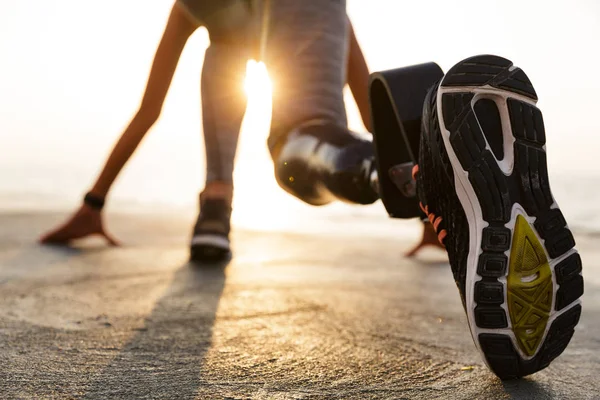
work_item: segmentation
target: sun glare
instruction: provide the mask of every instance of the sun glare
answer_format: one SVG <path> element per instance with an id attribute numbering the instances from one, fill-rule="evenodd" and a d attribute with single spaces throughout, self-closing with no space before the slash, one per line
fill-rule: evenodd
<path id="1" fill-rule="evenodd" d="M 244 89 L 249 99 L 264 98 L 264 96 L 271 96 L 272 92 L 272 84 L 265 65 L 263 62 L 258 62 L 254 60 L 249 60 L 247 64 L 246 75 L 244 83 Z"/>
<path id="2" fill-rule="evenodd" d="M 257 62 L 253 60 L 249 60 L 247 64 L 246 75 L 244 83 L 244 88 L 248 101 L 244 124 L 242 128 L 243 131 L 251 131 L 256 138 L 256 135 L 266 136 L 270 126 L 272 99 L 272 84 L 264 62 Z"/>
<path id="3" fill-rule="evenodd" d="M 236 226 L 254 229 L 274 229 L 284 222 L 277 218 L 273 219 L 264 217 L 271 215 L 279 215 L 275 210 L 278 206 L 285 207 L 285 202 L 279 201 L 283 191 L 278 188 L 273 176 L 273 168 L 271 159 L 266 146 L 271 120 L 272 96 L 273 86 L 266 67 L 264 63 L 251 60 L 247 63 L 246 75 L 243 87 L 248 100 L 246 112 L 242 127 L 236 162 L 235 176 L 236 194 L 234 198 L 234 208 L 233 221 Z"/>

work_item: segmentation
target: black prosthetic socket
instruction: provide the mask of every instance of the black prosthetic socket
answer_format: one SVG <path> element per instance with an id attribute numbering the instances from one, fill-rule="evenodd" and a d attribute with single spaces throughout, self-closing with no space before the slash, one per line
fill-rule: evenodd
<path id="1" fill-rule="evenodd" d="M 445 74 L 435 62 L 416 65 L 372 73 L 370 80 L 369 92 L 372 116 L 374 145 L 377 161 L 381 199 L 391 218 L 411 218 L 424 216 L 419 207 L 413 167 L 419 163 L 418 159 L 421 136 L 421 124 L 427 117 L 423 116 L 423 107 L 428 90 L 435 85 Z"/>
<path id="2" fill-rule="evenodd" d="M 371 175 L 375 169 L 373 144 L 369 141 L 360 138 L 346 128 L 325 122 L 310 122 L 291 131 L 272 151 L 276 178 L 282 188 L 303 201 L 312 205 L 323 205 L 337 199 L 348 203 L 370 204 L 380 198 L 371 181 Z"/>

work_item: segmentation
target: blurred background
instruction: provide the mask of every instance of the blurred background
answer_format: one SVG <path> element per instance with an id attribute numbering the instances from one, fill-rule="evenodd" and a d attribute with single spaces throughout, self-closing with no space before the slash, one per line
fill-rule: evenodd
<path id="1" fill-rule="evenodd" d="M 0 211 L 25 212 L 44 210 L 70 211 L 76 207 L 95 178 L 110 149 L 138 107 L 152 59 L 173 0 L 106 0 L 101 3 L 76 0 L 41 1 L 1 0 L 0 5 Z M 478 53 L 491 53 L 507 57 L 524 69 L 534 83 L 545 119 L 551 184 L 556 197 L 572 228 L 579 233 L 600 233 L 600 218 L 595 211 L 600 198 L 599 135 L 600 80 L 596 77 L 600 60 L 597 42 L 600 37 L 600 2 L 593 0 L 554 1 L 550 0 L 462 0 L 458 1 L 348 0 L 348 11 L 372 72 L 435 60 L 445 71 L 462 59 Z M 195 218 L 198 194 L 204 182 L 204 147 L 202 142 L 199 88 L 200 72 L 208 35 L 200 28 L 189 41 L 178 68 L 161 117 L 117 181 L 111 193 L 108 211 L 167 213 L 175 212 Z M 376 234 L 389 234 L 391 228 L 414 229 L 418 223 L 388 220 L 380 202 L 366 208 L 339 204 L 318 208 L 309 207 L 283 192 L 275 183 L 266 145 L 270 102 L 268 77 L 258 68 L 251 68 L 246 87 L 250 101 L 240 140 L 235 177 L 236 189 L 233 220 L 236 227 L 258 230 L 308 230 L 321 229 L 350 230 Z M 364 130 L 352 98 L 347 94 L 350 126 L 356 130 Z M 277 91 L 277 76 L 272 77 L 273 88 Z"/>

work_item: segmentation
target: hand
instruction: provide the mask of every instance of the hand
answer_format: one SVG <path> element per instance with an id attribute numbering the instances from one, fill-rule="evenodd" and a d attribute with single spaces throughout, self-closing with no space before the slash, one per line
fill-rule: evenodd
<path id="1" fill-rule="evenodd" d="M 115 246 L 119 245 L 118 241 L 107 233 L 103 225 L 102 216 L 100 211 L 92 208 L 84 204 L 79 209 L 66 223 L 52 231 L 48 232 L 40 238 L 40 242 L 44 244 L 58 244 L 65 245 L 74 240 L 83 238 L 92 235 L 99 235 L 105 238 L 110 245 Z"/>
<path id="2" fill-rule="evenodd" d="M 420 243 L 413 247 L 410 251 L 406 253 L 406 257 L 413 257 L 421 250 L 425 247 L 429 246 L 433 246 L 442 249 L 446 248 L 439 242 L 438 237 L 432 225 L 428 222 L 423 224 L 423 230 L 422 237 Z"/>

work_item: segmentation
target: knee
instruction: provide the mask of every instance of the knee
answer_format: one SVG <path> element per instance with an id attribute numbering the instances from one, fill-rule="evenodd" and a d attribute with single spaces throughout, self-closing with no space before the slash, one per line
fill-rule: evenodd
<path id="1" fill-rule="evenodd" d="M 318 171 L 310 167 L 304 158 L 300 157 L 288 157 L 289 155 L 278 154 L 273 157 L 275 178 L 279 186 L 287 192 L 305 203 L 315 206 L 325 205 L 330 203 L 335 199 L 323 184 Z"/>
<path id="2" fill-rule="evenodd" d="M 285 135 L 277 135 L 275 140 L 273 134 L 269 139 L 268 145 L 273 162 L 275 178 L 279 186 L 287 192 L 306 203 L 315 206 L 328 204 L 336 199 L 329 193 L 324 185 L 322 185 L 319 175 L 318 170 L 311 166 L 311 156 L 318 145 L 318 141 L 314 138 L 303 136 L 296 130 Z"/>
<path id="3" fill-rule="evenodd" d="M 349 131 L 344 127 L 329 123 L 316 121 L 304 124 L 284 135 L 274 135 L 275 139 L 270 139 L 269 146 L 273 159 L 276 179 L 279 185 L 285 190 L 306 203 L 313 205 L 322 205 L 327 204 L 337 199 L 357 203 L 369 204 L 377 199 L 370 196 L 365 200 L 362 192 L 354 195 L 354 190 L 348 190 L 355 186 L 354 181 L 360 173 L 364 160 L 370 160 L 373 156 L 373 150 L 372 143 Z"/>

